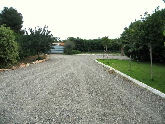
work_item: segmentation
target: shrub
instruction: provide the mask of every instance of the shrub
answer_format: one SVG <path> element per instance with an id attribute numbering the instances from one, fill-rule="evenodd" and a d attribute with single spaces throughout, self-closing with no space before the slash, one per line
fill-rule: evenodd
<path id="1" fill-rule="evenodd" d="M 73 49 L 75 48 L 75 44 L 71 41 L 67 41 L 64 46 L 64 53 L 69 55 L 73 54 Z"/>
<path id="2" fill-rule="evenodd" d="M 82 52 L 77 50 L 72 50 L 72 54 L 80 54 Z"/>
<path id="3" fill-rule="evenodd" d="M 15 41 L 15 37 L 14 33 L 10 28 L 6 27 L 3 26 L 5 25 L 1 25 L 0 28 L 0 63 L 6 66 L 7 65 L 11 64 L 16 63 L 18 58 L 19 58 L 18 50 L 18 46 L 16 42 Z"/>

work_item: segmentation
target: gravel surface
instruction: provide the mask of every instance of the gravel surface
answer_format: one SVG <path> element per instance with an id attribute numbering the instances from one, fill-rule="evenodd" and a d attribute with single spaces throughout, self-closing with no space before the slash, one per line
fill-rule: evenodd
<path id="1" fill-rule="evenodd" d="M 8 124 L 27 124 L 25 123 L 34 124 L 62 124 L 66 123 L 77 124 L 100 124 L 104 123 L 105 124 L 165 124 L 165 100 L 159 96 L 154 94 L 149 91 L 126 79 L 117 74 L 109 74 L 102 66 L 97 64 L 94 60 L 97 58 L 102 58 L 102 56 L 94 55 L 75 55 L 71 56 L 61 55 L 51 55 L 51 59 L 43 63 L 32 65 L 28 67 L 11 71 L 1 72 L 0 73 L 0 123 Z M 111 56 L 108 58 L 118 58 L 123 59 L 126 57 L 117 56 Z"/>

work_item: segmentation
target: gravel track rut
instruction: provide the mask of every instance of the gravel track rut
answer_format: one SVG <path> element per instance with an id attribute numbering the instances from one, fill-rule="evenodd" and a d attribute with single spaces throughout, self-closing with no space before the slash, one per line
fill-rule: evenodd
<path id="1" fill-rule="evenodd" d="M 102 66 L 97 64 L 94 60 L 98 58 L 102 58 L 102 56 L 96 55 L 73 55 L 69 56 L 63 55 L 53 55 L 52 53 L 50 60 L 40 64 L 32 65 L 28 67 L 11 71 L 1 72 L 0 73 L 0 123 L 9 124 L 27 124 L 25 123 L 34 124 L 69 124 L 67 123 L 76 124 L 165 124 L 165 99 L 151 92 L 124 78 L 117 74 L 109 74 Z M 111 58 L 126 59 L 126 57 L 118 56 L 108 56 Z"/>

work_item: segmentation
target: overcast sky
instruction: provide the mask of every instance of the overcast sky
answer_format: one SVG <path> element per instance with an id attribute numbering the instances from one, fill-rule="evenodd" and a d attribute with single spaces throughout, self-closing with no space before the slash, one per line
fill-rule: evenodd
<path id="1" fill-rule="evenodd" d="M 125 26 L 129 26 L 130 23 L 140 18 L 140 15 L 143 15 L 145 11 L 152 13 L 158 5 L 161 8 L 165 8 L 165 3 L 161 0 L 0 0 L 0 10 L 3 10 L 4 7 L 12 7 L 16 9 L 20 13 L 22 13 L 23 17 L 23 28 L 28 28 L 28 27 L 32 28 L 37 26 L 44 27 L 44 25 L 47 25 L 54 36 L 55 37 L 60 37 L 61 39 L 65 39 L 68 37 L 79 37 L 85 39 L 94 39 L 100 37 L 109 36 L 110 39 L 120 37 L 120 35 L 123 31 Z"/>

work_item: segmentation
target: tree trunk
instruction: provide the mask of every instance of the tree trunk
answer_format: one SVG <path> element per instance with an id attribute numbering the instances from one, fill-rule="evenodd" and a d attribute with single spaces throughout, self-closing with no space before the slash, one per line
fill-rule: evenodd
<path id="1" fill-rule="evenodd" d="M 106 46 L 106 53 L 107 51 L 107 44 Z"/>
<path id="2" fill-rule="evenodd" d="M 38 61 L 40 57 L 39 56 L 39 52 L 37 52 L 38 57 Z"/>
<path id="3" fill-rule="evenodd" d="M 124 46 L 122 46 L 121 49 L 121 55 L 124 56 Z"/>
<path id="4" fill-rule="evenodd" d="M 130 61 L 129 59 L 130 67 L 130 72 L 131 70 L 132 65 L 131 61 L 132 63 L 132 58 L 130 54 Z"/>
<path id="5" fill-rule="evenodd" d="M 153 80 L 153 62 L 152 49 L 152 43 L 150 43 L 150 60 L 151 64 L 150 69 L 151 80 Z"/>

